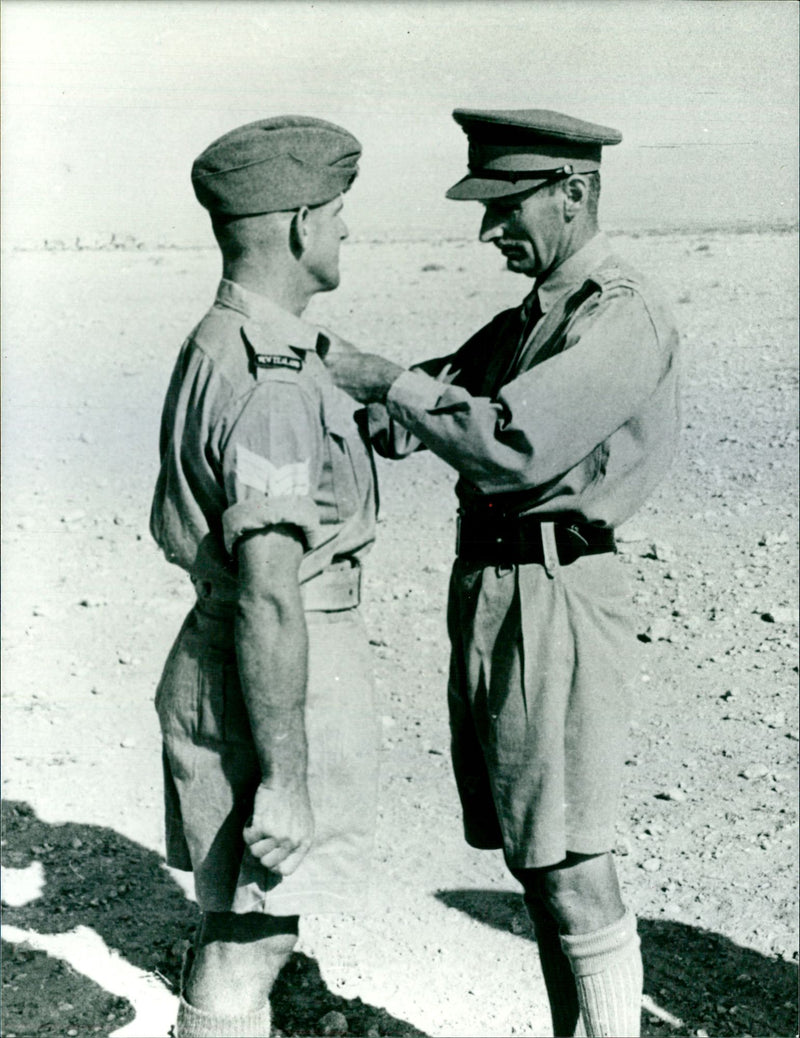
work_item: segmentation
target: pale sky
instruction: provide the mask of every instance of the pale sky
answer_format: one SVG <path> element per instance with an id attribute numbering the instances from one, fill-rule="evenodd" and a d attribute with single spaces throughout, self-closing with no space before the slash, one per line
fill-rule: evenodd
<path id="1" fill-rule="evenodd" d="M 784 0 L 435 0 L 422 2 L 267 0 L 2 0 L 2 192 L 4 240 L 8 243 L 130 234 L 149 243 L 211 244 L 207 218 L 194 199 L 188 178 L 192 159 L 213 139 L 242 122 L 285 113 L 314 115 L 341 123 L 365 146 L 360 175 L 346 202 L 353 237 L 475 235 L 480 206 L 446 201 L 443 192 L 466 172 L 466 138 L 450 116 L 454 107 L 550 108 L 619 128 L 624 142 L 604 152 L 602 223 L 612 229 L 795 220 L 798 212 L 798 4 Z"/>

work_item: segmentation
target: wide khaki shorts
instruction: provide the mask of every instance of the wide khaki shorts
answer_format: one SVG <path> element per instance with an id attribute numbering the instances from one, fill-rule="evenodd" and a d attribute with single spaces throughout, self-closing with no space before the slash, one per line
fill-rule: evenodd
<path id="1" fill-rule="evenodd" d="M 249 819 L 260 773 L 238 677 L 231 615 L 214 615 L 213 605 L 199 601 L 188 616 L 171 651 L 156 694 L 156 707 L 162 728 L 168 865 L 193 872 L 197 901 L 204 911 L 261 912 L 279 916 L 353 911 L 363 905 L 368 888 L 375 823 L 377 791 L 378 733 L 368 641 L 359 610 L 306 613 L 309 641 L 309 667 L 306 712 L 309 792 L 315 820 L 314 844 L 296 871 L 286 878 L 261 866 L 245 847 L 242 832 Z"/>
<path id="2" fill-rule="evenodd" d="M 511 867 L 545 867 L 562 861 L 568 852 L 596 854 L 612 848 L 631 703 L 631 670 L 636 643 L 627 581 L 620 561 L 610 554 L 585 557 L 564 568 L 555 563 L 502 568 L 456 563 L 451 577 L 448 624 L 452 648 L 449 689 L 453 766 L 462 803 L 466 841 L 477 848 L 502 848 Z"/>

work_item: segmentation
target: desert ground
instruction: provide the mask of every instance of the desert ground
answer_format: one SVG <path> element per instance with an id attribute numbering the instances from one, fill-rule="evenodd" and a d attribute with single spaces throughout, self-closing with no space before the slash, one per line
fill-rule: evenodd
<path id="1" fill-rule="evenodd" d="M 9 249 L 3 257 L 4 498 L 3 503 L 3 1035 L 111 1035 L 165 1038 L 174 1016 L 178 965 L 197 918 L 190 887 L 163 866 L 160 745 L 152 699 L 166 653 L 193 598 L 188 578 L 161 558 L 148 534 L 148 510 L 157 467 L 158 420 L 166 383 L 180 343 L 212 299 L 220 267 L 215 251 L 135 247 L 79 248 Z M 645 967 L 644 1035 L 789 1036 L 797 1034 L 797 715 L 798 625 L 797 234 L 774 230 L 615 235 L 619 252 L 663 285 L 683 333 L 684 436 L 676 463 L 655 497 L 620 531 L 621 563 L 630 573 L 638 609 L 638 689 L 615 852 L 626 898 L 638 916 Z M 371 899 L 358 917 L 303 919 L 299 947 L 274 992 L 275 1035 L 540 1036 L 552 1033 L 536 948 L 518 890 L 498 855 L 465 846 L 448 755 L 444 605 L 454 542 L 453 476 L 436 458 L 422 454 L 401 463 L 381 463 L 380 537 L 368 563 L 363 610 L 370 630 L 383 726 L 381 807 Z M 313 302 L 309 315 L 355 341 L 405 363 L 450 351 L 500 308 L 520 301 L 530 283 L 505 271 L 497 253 L 473 241 L 352 241 L 344 249 L 342 288 Z"/>

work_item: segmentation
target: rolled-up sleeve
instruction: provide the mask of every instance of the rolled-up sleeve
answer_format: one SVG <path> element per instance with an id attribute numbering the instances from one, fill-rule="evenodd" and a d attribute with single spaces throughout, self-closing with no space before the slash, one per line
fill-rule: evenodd
<path id="1" fill-rule="evenodd" d="M 569 325 L 563 350 L 537 364 L 504 386 L 493 399 L 473 395 L 460 385 L 445 385 L 421 371 L 407 372 L 396 380 L 387 396 L 387 413 L 482 491 L 487 493 L 541 485 L 573 467 L 633 416 L 665 375 L 669 360 L 641 294 L 627 287 L 613 288 L 585 304 Z"/>
<path id="2" fill-rule="evenodd" d="M 307 389 L 293 382 L 275 380 L 260 383 L 246 399 L 236 414 L 230 419 L 221 452 L 221 465 L 227 506 L 222 517 L 224 544 L 231 554 L 237 541 L 242 535 L 277 525 L 289 525 L 298 529 L 307 546 L 314 543 L 319 530 L 320 520 L 314 497 L 322 462 L 323 440 L 318 406 Z"/>

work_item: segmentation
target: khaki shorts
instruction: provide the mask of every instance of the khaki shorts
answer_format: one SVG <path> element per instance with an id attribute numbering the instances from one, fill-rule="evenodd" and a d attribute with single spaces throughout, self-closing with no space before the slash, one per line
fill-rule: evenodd
<path id="1" fill-rule="evenodd" d="M 448 622 L 452 648 L 449 693 L 453 765 L 462 803 L 466 840 L 475 847 L 502 848 L 511 867 L 545 867 L 562 861 L 568 851 L 589 855 L 611 849 L 629 724 L 632 659 L 636 643 L 627 583 L 620 560 L 608 554 L 585 557 L 567 567 L 534 565 L 506 568 L 477 566 L 456 562 L 451 580 Z"/>
<path id="2" fill-rule="evenodd" d="M 309 641 L 309 670 L 306 709 L 309 792 L 315 820 L 315 838 L 311 849 L 294 874 L 285 878 L 262 867 L 244 846 L 242 833 L 250 815 L 260 773 L 238 677 L 231 616 L 214 616 L 210 606 L 199 602 L 187 617 L 168 659 L 155 697 L 163 738 L 167 864 L 193 872 L 198 905 L 206 911 L 261 912 L 279 916 L 353 911 L 363 905 L 368 884 L 376 814 L 378 739 L 368 639 L 358 610 L 306 613 Z"/>

